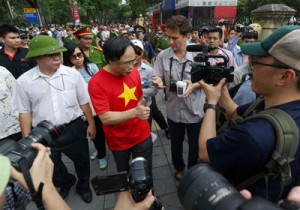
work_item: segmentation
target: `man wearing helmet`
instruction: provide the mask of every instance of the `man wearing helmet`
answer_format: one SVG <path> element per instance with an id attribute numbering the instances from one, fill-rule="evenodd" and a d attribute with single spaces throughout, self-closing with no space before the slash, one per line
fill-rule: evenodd
<path id="1" fill-rule="evenodd" d="M 95 125 L 89 102 L 89 98 L 85 84 L 80 73 L 71 68 L 61 65 L 61 52 L 66 51 L 66 48 L 62 47 L 57 40 L 49 36 L 41 35 L 32 39 L 29 45 L 29 51 L 25 58 L 33 58 L 37 61 L 38 65 L 20 76 L 17 82 L 16 92 L 14 96 L 14 102 L 19 112 L 19 117 L 21 129 L 23 136 L 27 136 L 33 126 L 34 128 L 41 120 L 47 120 L 51 122 L 56 126 L 62 126 L 61 134 L 59 138 L 50 144 L 51 150 L 51 158 L 54 163 L 54 175 L 53 180 L 55 185 L 60 188 L 60 193 L 63 198 L 67 196 L 71 187 L 75 184 L 76 180 L 75 176 L 69 173 L 61 158 L 62 152 L 73 161 L 78 179 L 76 190 L 84 202 L 89 203 L 92 201 L 92 193 L 89 186 L 90 172 L 89 152 L 88 147 L 87 136 L 92 140 L 95 136 Z M 82 118 L 83 113 L 88 121 L 88 126 L 87 130 Z"/>

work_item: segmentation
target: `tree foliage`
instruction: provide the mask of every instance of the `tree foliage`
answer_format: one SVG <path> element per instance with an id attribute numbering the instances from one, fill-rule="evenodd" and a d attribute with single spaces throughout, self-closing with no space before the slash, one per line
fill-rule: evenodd
<path id="1" fill-rule="evenodd" d="M 141 13 L 144 17 L 146 14 L 146 8 L 154 5 L 162 1 L 160 0 L 127 0 L 127 4 L 121 4 L 121 0 L 76 0 L 79 8 L 80 18 L 83 23 L 88 24 L 92 21 L 100 24 L 123 23 L 127 23 L 139 17 Z M 26 24 L 23 12 L 23 8 L 39 8 L 41 15 L 44 19 L 47 24 L 53 23 L 56 24 L 65 24 L 72 21 L 72 17 L 70 5 L 70 0 L 43 0 L 9 1 L 14 10 L 14 18 L 12 19 L 9 12 L 7 4 L 7 0 L 0 0 L 0 23 L 9 23 L 19 25 Z"/>
<path id="2" fill-rule="evenodd" d="M 284 4 L 298 11 L 297 12 L 295 15 L 296 17 L 300 17 L 300 1 L 282 0 L 238 0 L 238 6 L 237 19 L 239 20 L 246 21 L 250 19 L 251 17 L 251 11 L 255 10 L 257 8 L 267 4 Z"/>

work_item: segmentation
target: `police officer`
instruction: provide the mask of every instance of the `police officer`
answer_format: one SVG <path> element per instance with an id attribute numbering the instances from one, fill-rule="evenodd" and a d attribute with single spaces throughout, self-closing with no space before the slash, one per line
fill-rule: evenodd
<path id="1" fill-rule="evenodd" d="M 93 35 L 90 27 L 88 26 L 84 26 L 86 27 L 83 27 L 74 32 L 74 34 L 76 37 L 78 41 L 78 45 L 82 48 L 85 54 L 91 62 L 96 64 L 97 65 L 99 69 L 106 65 L 106 62 L 101 48 L 94 46 L 92 46 Z"/>
<path id="2" fill-rule="evenodd" d="M 69 25 L 67 26 L 66 27 L 66 31 L 68 35 L 65 39 L 64 41 L 64 45 L 65 45 L 71 42 L 78 43 L 77 39 L 73 34 L 74 30 L 73 26 Z"/>

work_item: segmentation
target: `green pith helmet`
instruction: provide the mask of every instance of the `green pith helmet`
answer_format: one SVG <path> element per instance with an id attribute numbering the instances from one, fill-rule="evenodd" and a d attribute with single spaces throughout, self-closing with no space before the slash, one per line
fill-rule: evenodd
<path id="1" fill-rule="evenodd" d="M 55 38 L 45 35 L 40 35 L 30 40 L 29 49 L 29 50 L 26 56 L 26 59 L 36 57 L 45 55 L 49 55 L 58 53 L 63 52 L 68 50 L 62 46 Z"/>

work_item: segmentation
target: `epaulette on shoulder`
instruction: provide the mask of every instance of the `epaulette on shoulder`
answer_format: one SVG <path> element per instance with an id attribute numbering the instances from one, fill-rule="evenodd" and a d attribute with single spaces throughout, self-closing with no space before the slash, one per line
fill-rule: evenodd
<path id="1" fill-rule="evenodd" d="M 99 51 L 103 51 L 101 47 L 94 47 L 94 49 Z"/>

